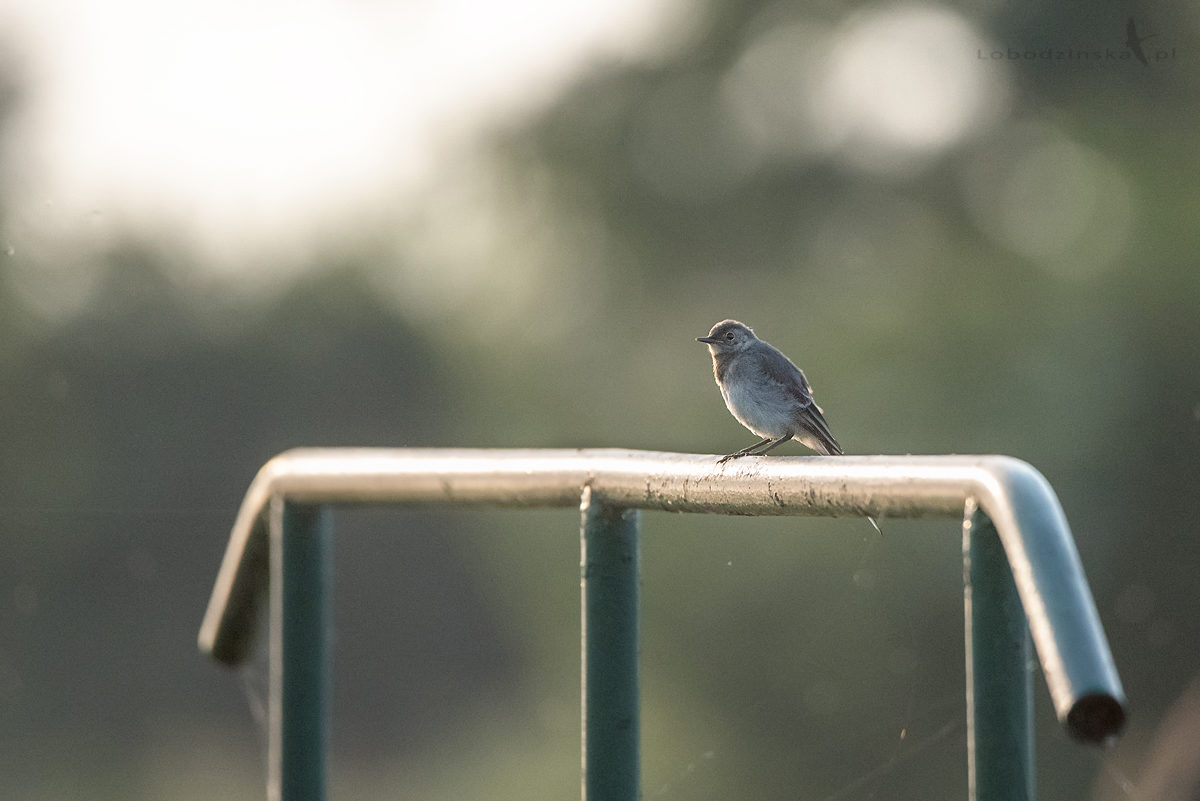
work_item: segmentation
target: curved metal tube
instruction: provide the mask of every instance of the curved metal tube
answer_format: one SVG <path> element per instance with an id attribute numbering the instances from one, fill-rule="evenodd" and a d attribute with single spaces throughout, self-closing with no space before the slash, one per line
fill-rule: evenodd
<path id="1" fill-rule="evenodd" d="M 748 515 L 962 516 L 967 502 L 975 502 L 993 522 L 1006 552 L 1058 717 L 1077 738 L 1098 743 L 1116 735 L 1124 723 L 1124 695 L 1070 532 L 1056 495 L 1041 474 L 1025 462 L 1005 456 L 866 456 L 749 458 L 718 465 L 714 456 L 610 449 L 588 450 L 386 449 L 331 448 L 290 450 L 269 461 L 255 477 L 242 503 L 199 636 L 200 648 L 226 664 L 236 664 L 248 657 L 267 581 L 265 512 L 273 495 L 303 503 L 438 503 L 516 507 L 577 507 L 583 486 L 607 503 L 632 508 Z"/>

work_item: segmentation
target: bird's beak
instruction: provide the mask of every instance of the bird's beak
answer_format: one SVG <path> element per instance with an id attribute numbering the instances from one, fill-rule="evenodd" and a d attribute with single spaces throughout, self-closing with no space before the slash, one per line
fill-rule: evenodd
<path id="1" fill-rule="evenodd" d="M 697 338 L 696 341 L 708 344 L 717 344 L 718 340 L 710 336 L 706 336 Z"/>

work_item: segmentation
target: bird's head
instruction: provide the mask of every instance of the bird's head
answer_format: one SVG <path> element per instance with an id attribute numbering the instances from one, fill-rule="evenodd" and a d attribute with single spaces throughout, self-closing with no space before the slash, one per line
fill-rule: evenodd
<path id="1" fill-rule="evenodd" d="M 697 338 L 697 341 L 708 344 L 710 351 L 714 356 L 718 354 L 731 354 L 745 349 L 758 340 L 753 331 L 747 326 L 735 320 L 728 319 L 715 324 L 707 336 Z"/>

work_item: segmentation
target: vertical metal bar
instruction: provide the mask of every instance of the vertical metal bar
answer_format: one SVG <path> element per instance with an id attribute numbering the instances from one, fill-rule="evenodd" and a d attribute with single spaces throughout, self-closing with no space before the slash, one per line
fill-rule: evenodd
<path id="1" fill-rule="evenodd" d="M 270 503 L 270 665 L 268 798 L 272 801 L 323 801 L 326 797 L 329 732 L 331 549 L 332 531 L 331 512 L 328 506 L 297 505 L 277 496 Z"/>
<path id="2" fill-rule="evenodd" d="M 584 489 L 581 505 L 582 679 L 582 801 L 637 801 L 640 795 L 640 739 L 638 654 L 639 514 L 637 510 L 610 506 L 592 499 L 590 486 Z"/>
<path id="3" fill-rule="evenodd" d="M 991 520 L 972 501 L 968 501 L 965 511 L 963 545 L 964 556 L 969 794 L 970 801 L 1031 801 L 1035 798 L 1032 699 L 1032 665 L 1028 626 L 1004 549 Z"/>

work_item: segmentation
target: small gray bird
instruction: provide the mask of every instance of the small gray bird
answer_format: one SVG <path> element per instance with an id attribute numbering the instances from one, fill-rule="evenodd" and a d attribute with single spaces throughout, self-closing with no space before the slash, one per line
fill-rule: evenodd
<path id="1" fill-rule="evenodd" d="M 753 445 L 723 457 L 719 463 L 749 455 L 761 455 L 794 438 L 821 455 L 839 455 L 843 452 L 813 398 L 811 388 L 803 372 L 775 347 L 757 337 L 749 327 L 738 321 L 728 319 L 716 324 L 707 336 L 696 339 L 708 345 L 712 357 L 715 377 L 728 409 L 740 423 L 763 439 Z"/>
<path id="2" fill-rule="evenodd" d="M 757 443 L 720 459 L 718 464 L 749 455 L 762 455 L 794 438 L 821 455 L 843 455 L 843 450 L 832 434 L 819 406 L 815 403 L 810 386 L 803 372 L 775 347 L 757 337 L 749 327 L 735 320 L 728 319 L 715 324 L 708 335 L 696 339 L 708 345 L 713 361 L 714 375 L 728 409 L 740 423 L 763 439 Z M 868 514 L 867 519 L 881 536 L 882 532 L 876 519 Z"/>

